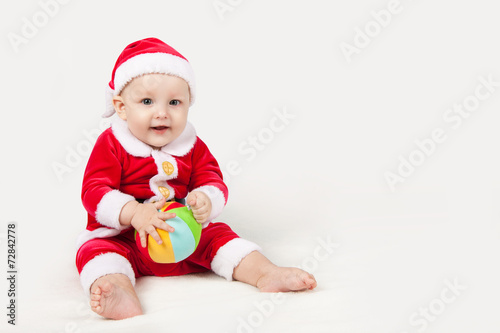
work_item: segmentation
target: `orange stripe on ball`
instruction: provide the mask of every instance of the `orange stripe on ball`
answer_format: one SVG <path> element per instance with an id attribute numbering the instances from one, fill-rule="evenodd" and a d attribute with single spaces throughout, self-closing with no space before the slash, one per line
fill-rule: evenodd
<path id="1" fill-rule="evenodd" d="M 163 242 L 159 245 L 149 234 L 148 239 L 148 248 L 149 254 L 152 260 L 158 263 L 175 263 L 175 258 L 173 248 L 170 239 L 169 233 L 160 229 L 156 229 L 159 235 Z"/>

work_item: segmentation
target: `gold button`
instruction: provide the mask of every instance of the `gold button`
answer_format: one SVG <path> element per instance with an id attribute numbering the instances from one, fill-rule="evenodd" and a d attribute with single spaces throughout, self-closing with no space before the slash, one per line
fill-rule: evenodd
<path id="1" fill-rule="evenodd" d="M 171 175 L 174 171 L 174 167 L 171 162 L 166 161 L 162 163 L 163 170 L 167 175 Z"/>
<path id="2" fill-rule="evenodd" d="M 166 198 L 168 198 L 170 194 L 170 192 L 168 188 L 161 186 L 159 186 L 158 189 L 162 195 Z"/>

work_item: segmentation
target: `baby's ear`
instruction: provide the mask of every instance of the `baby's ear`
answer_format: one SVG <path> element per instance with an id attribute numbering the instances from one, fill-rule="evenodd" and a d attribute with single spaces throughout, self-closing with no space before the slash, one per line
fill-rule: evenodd
<path id="1" fill-rule="evenodd" d="M 125 103 L 124 105 L 123 98 L 119 95 L 115 96 L 114 96 L 112 100 L 113 105 L 116 112 L 121 119 L 126 120 L 125 107 Z"/>

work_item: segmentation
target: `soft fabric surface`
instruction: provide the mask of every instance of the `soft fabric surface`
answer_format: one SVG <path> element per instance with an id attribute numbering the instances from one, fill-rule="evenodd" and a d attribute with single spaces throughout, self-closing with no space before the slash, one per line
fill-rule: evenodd
<path id="1" fill-rule="evenodd" d="M 494 297 L 498 296 L 499 271 L 490 260 L 492 253 L 498 253 L 499 245 L 489 241 L 495 237 L 483 233 L 480 226 L 471 231 L 459 216 L 449 217 L 437 215 L 390 216 L 326 222 L 322 231 L 317 228 L 294 230 L 263 228 L 263 224 L 248 225 L 246 218 L 238 218 L 233 214 L 240 210 L 251 217 L 252 213 L 241 205 L 234 205 L 224 217 L 237 219 L 234 228 L 241 234 L 258 242 L 271 260 L 282 265 L 293 265 L 313 271 L 319 285 L 314 291 L 280 294 L 261 293 L 254 287 L 238 282 L 228 282 L 210 272 L 178 277 L 146 277 L 138 279 L 136 288 L 145 312 L 143 316 L 117 321 L 103 319 L 90 311 L 87 298 L 80 287 L 76 270 L 73 265 L 74 252 L 64 251 L 56 256 L 58 265 L 33 277 L 23 273 L 20 282 L 21 290 L 18 328 L 25 332 L 243 332 L 418 332 L 418 328 L 430 332 L 496 332 L 499 322 L 494 313 Z M 429 321 L 418 314 L 421 308 L 427 308 L 436 313 Z M 371 202 L 383 205 L 388 201 L 373 196 Z M 29 290 L 27 283 L 45 287 L 38 290 Z M 280 214 L 269 211 L 272 219 Z M 444 291 L 454 284 L 458 289 Z M 401 207 L 410 203 L 400 201 Z"/>

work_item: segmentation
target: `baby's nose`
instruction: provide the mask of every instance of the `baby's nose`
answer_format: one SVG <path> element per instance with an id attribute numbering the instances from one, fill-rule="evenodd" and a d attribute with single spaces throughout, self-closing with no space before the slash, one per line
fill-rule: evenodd
<path id="1" fill-rule="evenodd" d="M 159 106 L 156 111 L 156 117 L 159 118 L 166 118 L 168 115 L 168 111 L 167 107 L 163 106 Z"/>

